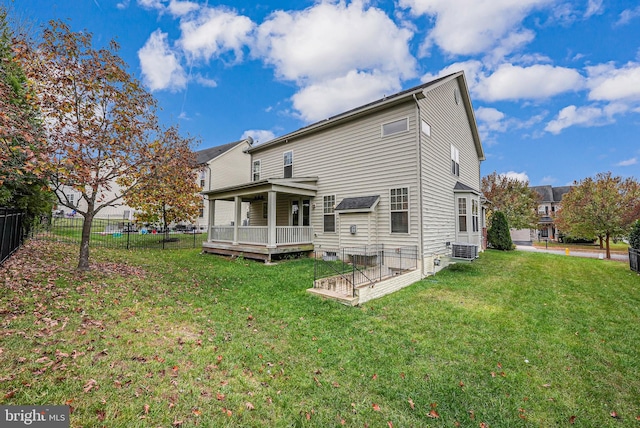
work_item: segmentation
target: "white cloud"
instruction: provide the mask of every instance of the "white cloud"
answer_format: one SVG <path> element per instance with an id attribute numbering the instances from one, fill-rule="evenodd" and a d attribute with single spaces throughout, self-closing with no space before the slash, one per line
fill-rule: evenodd
<path id="1" fill-rule="evenodd" d="M 474 89 L 475 95 L 480 99 L 488 101 L 529 99 L 545 99 L 561 93 L 581 89 L 584 85 L 584 79 L 576 70 L 562 67 L 556 67 L 544 64 L 534 65 L 527 67 L 515 66 L 511 64 L 502 64 L 494 73 L 478 82 Z"/>
<path id="2" fill-rule="evenodd" d="M 217 87 L 217 82 L 213 79 L 212 79 L 205 77 L 198 73 L 194 76 L 192 80 L 199 84 L 203 86 L 212 88 Z"/>
<path id="3" fill-rule="evenodd" d="M 588 76 L 587 86 L 590 88 L 589 99 L 593 100 L 612 101 L 629 101 L 640 100 L 640 63 L 629 62 L 621 68 L 615 68 L 615 65 L 611 63 L 594 66 L 587 68 Z"/>
<path id="4" fill-rule="evenodd" d="M 559 134 L 564 129 L 576 125 L 585 127 L 602 126 L 613 122 L 613 115 L 617 113 L 618 109 L 613 110 L 607 106 L 603 108 L 595 106 L 578 107 L 572 105 L 562 109 L 554 120 L 550 121 L 545 128 L 545 131 L 555 134 Z"/>
<path id="5" fill-rule="evenodd" d="M 165 89 L 176 90 L 185 88 L 187 83 L 187 78 L 176 53 L 171 50 L 167 41 L 167 34 L 158 29 L 152 33 L 146 43 L 138 52 L 142 73 L 144 83 L 148 86 L 151 91 Z"/>
<path id="6" fill-rule="evenodd" d="M 550 185 L 556 182 L 557 180 L 557 179 L 551 176 L 544 176 L 541 181 L 541 184 L 546 185 Z"/>
<path id="7" fill-rule="evenodd" d="M 588 18 L 594 15 L 598 15 L 602 14 L 604 10 L 603 5 L 603 0 L 588 0 L 588 4 L 587 9 L 585 13 L 585 18 Z"/>
<path id="8" fill-rule="evenodd" d="M 633 9 L 627 9 L 620 13 L 619 19 L 615 24 L 616 26 L 621 25 L 625 25 L 627 24 L 632 20 L 638 17 L 640 17 L 640 6 L 638 6 Z"/>
<path id="9" fill-rule="evenodd" d="M 435 25 L 425 40 L 424 48 L 428 49 L 431 45 L 436 44 L 444 51 L 453 55 L 469 55 L 483 53 L 499 47 L 505 51 L 531 39 L 533 33 L 522 27 L 522 21 L 534 10 L 552 4 L 553 0 L 400 0 L 400 7 L 409 8 L 414 15 L 426 15 L 435 19 Z"/>
<path id="10" fill-rule="evenodd" d="M 269 141 L 275 138 L 275 134 L 271 131 L 267 130 L 247 130 L 242 134 L 241 139 L 245 139 L 251 137 L 254 141 L 253 145 L 261 144 Z"/>
<path id="11" fill-rule="evenodd" d="M 137 3 L 142 7 L 148 9 L 152 9 L 163 10 L 165 6 L 164 5 L 165 1 L 163 0 L 138 0 Z"/>
<path id="12" fill-rule="evenodd" d="M 343 2 L 336 4 L 324 2 L 302 11 L 289 12 L 279 11 L 271 15 L 259 28 L 256 40 L 255 54 L 262 56 L 268 64 L 273 65 L 281 78 L 298 82 L 307 80 L 316 81 L 344 76 L 350 70 L 375 70 L 404 78 L 410 78 L 415 76 L 416 62 L 409 51 L 409 42 L 413 35 L 410 30 L 398 27 L 383 11 L 372 7 L 367 9 L 362 1 L 354 1 L 347 5 Z"/>
<path id="13" fill-rule="evenodd" d="M 506 177 L 510 179 L 528 183 L 530 178 L 528 176 L 525 171 L 521 172 L 509 171 L 505 173 L 500 173 L 499 176 Z"/>
<path id="14" fill-rule="evenodd" d="M 118 9 L 123 10 L 129 7 L 130 1 L 131 0 L 124 0 L 122 1 L 117 3 L 116 6 Z"/>
<path id="15" fill-rule="evenodd" d="M 300 117 L 307 121 L 319 120 L 401 89 L 401 81 L 415 77 L 416 71 L 416 60 L 410 53 L 409 42 L 414 34 L 408 29 L 397 26 L 382 10 L 367 6 L 366 2 L 355 0 L 348 4 L 323 2 L 301 11 L 278 11 L 269 16 L 258 28 L 252 54 L 275 68 L 277 78 L 294 82 L 302 89 L 292 97 L 292 102 Z"/>
<path id="16" fill-rule="evenodd" d="M 201 9 L 199 13 L 183 17 L 180 24 L 181 36 L 177 43 L 191 59 L 208 61 L 213 58 L 218 58 L 225 53 L 234 52 L 235 61 L 241 61 L 243 57 L 243 49 L 250 41 L 250 34 L 256 25 L 247 17 L 239 15 L 235 12 L 222 8 L 207 8 Z"/>
<path id="17" fill-rule="evenodd" d="M 367 103 L 381 97 L 386 94 L 392 94 L 401 90 L 400 82 L 395 77 L 380 73 L 366 73 L 353 70 L 345 75 L 334 79 L 325 80 L 306 86 L 292 97 L 293 106 L 299 113 L 301 118 L 307 122 L 311 122 L 325 119 L 333 115 Z"/>
<path id="18" fill-rule="evenodd" d="M 196 3 L 189 1 L 171 0 L 168 7 L 169 12 L 174 16 L 181 16 L 186 15 L 197 10 L 201 7 Z"/>
<path id="19" fill-rule="evenodd" d="M 624 160 L 616 164 L 616 166 L 628 166 L 635 165 L 639 162 L 638 161 L 636 157 L 631 158 L 626 160 Z"/>

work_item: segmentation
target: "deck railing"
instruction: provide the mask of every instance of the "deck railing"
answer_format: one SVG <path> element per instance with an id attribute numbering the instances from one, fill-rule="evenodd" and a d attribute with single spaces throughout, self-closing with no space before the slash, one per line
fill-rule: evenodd
<path id="1" fill-rule="evenodd" d="M 311 243 L 313 240 L 313 228 L 309 226 L 276 226 L 276 244 L 283 245 L 292 244 Z M 268 226 L 240 226 L 238 229 L 238 243 L 248 244 L 267 245 L 268 243 L 269 230 Z M 233 242 L 234 234 L 234 226 L 212 226 L 211 229 L 211 241 L 218 241 Z"/>

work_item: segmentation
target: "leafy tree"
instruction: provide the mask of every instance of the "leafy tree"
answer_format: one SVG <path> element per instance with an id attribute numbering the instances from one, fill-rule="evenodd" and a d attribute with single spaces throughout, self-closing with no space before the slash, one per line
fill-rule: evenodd
<path id="1" fill-rule="evenodd" d="M 504 213 L 500 211 L 495 211 L 493 214 L 493 218 L 492 223 L 487 232 L 487 237 L 489 245 L 493 248 L 507 251 L 513 249 L 513 243 L 511 239 L 508 222 Z"/>
<path id="2" fill-rule="evenodd" d="M 197 193 L 202 190 L 197 183 L 195 155 L 192 150 L 194 142 L 193 138 L 182 138 L 174 126 L 165 131 L 160 140 L 155 142 L 159 156 L 157 162 L 142 169 L 138 173 L 137 178 L 141 185 L 126 195 L 125 200 L 128 205 L 141 211 L 135 215 L 139 220 L 152 223 L 160 221 L 163 225 L 165 232 L 171 223 L 183 221 L 191 222 L 195 221 L 203 202 L 202 197 Z M 128 185 L 130 178 L 126 177 L 121 180 L 121 184 Z"/>
<path id="3" fill-rule="evenodd" d="M 84 217 L 78 264 L 80 270 L 89 270 L 89 241 L 92 222 L 97 213 L 106 206 L 112 205 L 138 185 L 136 178 L 137 171 L 155 162 L 159 157 L 157 144 L 149 138 L 156 129 L 155 100 L 141 85 L 126 72 L 126 65 L 117 54 L 118 46 L 113 40 L 105 48 L 97 49 L 92 48 L 92 34 L 87 32 L 73 32 L 62 22 L 51 21 L 48 28 L 44 28 L 42 41 L 36 48 L 26 43 L 21 47 L 22 64 L 29 77 L 35 82 L 38 104 L 44 118 L 47 141 L 49 146 L 48 161 L 45 168 L 60 204 L 75 210 Z M 112 188 L 115 179 L 132 176 L 129 187 L 121 190 Z M 78 205 L 69 200 L 64 190 L 71 188 L 81 195 Z"/>
<path id="4" fill-rule="evenodd" d="M 637 220 L 634 224 L 630 233 L 629 238 L 629 246 L 634 249 L 639 250 L 640 250 L 640 220 Z"/>
<path id="5" fill-rule="evenodd" d="M 612 177 L 611 172 L 597 174 L 595 178 L 587 178 L 578 183 L 563 197 L 561 209 L 557 213 L 557 223 L 560 229 L 572 236 L 596 236 L 604 238 L 606 249 L 606 258 L 610 260 L 610 239 L 626 235 L 637 218 L 640 207 L 640 186 L 636 180 L 631 178 Z"/>
<path id="6" fill-rule="evenodd" d="M 487 211 L 488 217 L 492 222 L 493 214 L 498 211 L 503 213 L 510 227 L 520 229 L 535 228 L 538 221 L 536 210 L 539 203 L 540 195 L 529 187 L 528 181 L 521 181 L 502 174 L 498 174 L 494 172 L 482 178 L 481 184 L 483 193 L 487 200 L 488 209 Z"/>
<path id="7" fill-rule="evenodd" d="M 41 166 L 44 160 L 43 152 L 46 147 L 42 128 L 33 92 L 23 71 L 13 52 L 14 38 L 8 26 L 6 10 L 0 6 L 0 205 L 6 205 L 25 210 L 29 219 L 41 213 L 51 211 L 52 195 L 43 177 Z"/>

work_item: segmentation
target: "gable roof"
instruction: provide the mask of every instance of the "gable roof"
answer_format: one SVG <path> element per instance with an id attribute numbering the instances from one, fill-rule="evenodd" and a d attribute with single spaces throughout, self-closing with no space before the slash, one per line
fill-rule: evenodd
<path id="1" fill-rule="evenodd" d="M 325 120 L 317 122 L 259 145 L 248 148 L 247 152 L 251 153 L 256 152 L 268 147 L 289 142 L 291 140 L 329 128 L 356 118 L 370 114 L 379 110 L 385 109 L 391 106 L 409 101 L 412 99 L 420 99 L 425 97 L 424 92 L 432 90 L 450 81 L 457 79 L 462 89 L 461 93 L 470 123 L 473 138 L 478 156 L 480 160 L 486 160 L 481 143 L 465 77 L 463 70 L 455 73 L 435 79 L 431 81 L 364 105 L 331 117 Z"/>
<path id="2" fill-rule="evenodd" d="M 248 139 L 241 140 L 214 147 L 209 148 L 197 151 L 196 154 L 196 161 L 197 165 L 201 165 L 205 164 L 211 160 L 216 158 L 224 153 L 228 151 L 240 143 L 247 142 L 251 145 L 251 141 Z"/>
<path id="3" fill-rule="evenodd" d="M 565 186 L 553 187 L 550 185 L 543 185 L 541 186 L 531 186 L 530 188 L 535 191 L 539 194 L 543 202 L 561 202 L 563 196 L 571 190 L 572 186 Z"/>

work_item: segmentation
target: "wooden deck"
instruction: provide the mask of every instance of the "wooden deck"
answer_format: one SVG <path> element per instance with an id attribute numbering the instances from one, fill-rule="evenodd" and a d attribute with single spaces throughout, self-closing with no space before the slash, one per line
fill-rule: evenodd
<path id="1" fill-rule="evenodd" d="M 273 248 L 268 247 L 264 245 L 248 244 L 234 244 L 227 242 L 203 242 L 203 252 L 220 255 L 242 257 L 249 259 L 262 260 L 266 262 L 281 258 L 288 255 L 292 256 L 297 255 L 307 255 L 313 251 L 314 247 L 312 243 L 304 244 L 297 244 L 279 245 Z"/>

